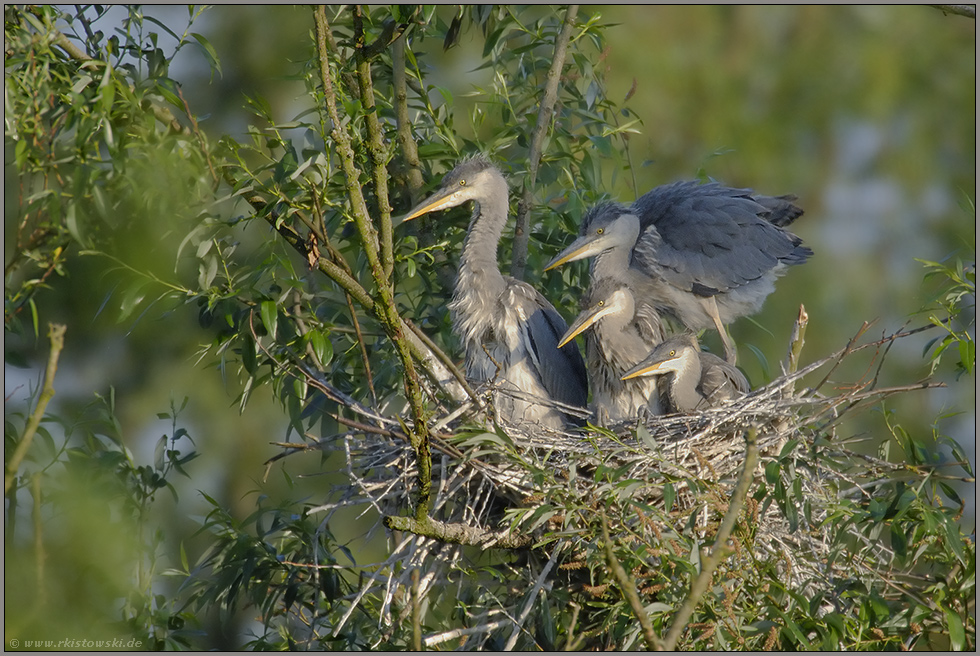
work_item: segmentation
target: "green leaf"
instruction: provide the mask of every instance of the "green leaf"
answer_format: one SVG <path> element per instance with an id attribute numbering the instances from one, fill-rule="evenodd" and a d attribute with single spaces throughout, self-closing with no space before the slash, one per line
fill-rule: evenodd
<path id="1" fill-rule="evenodd" d="M 190 36 L 194 38 L 201 47 L 207 59 L 212 72 L 211 81 L 213 81 L 213 75 L 216 71 L 220 78 L 222 75 L 222 71 L 220 61 L 215 50 L 208 40 L 199 34 L 191 32 Z"/>
<path id="2" fill-rule="evenodd" d="M 966 556 L 963 544 L 963 537 L 956 522 L 948 519 L 945 524 L 945 528 L 947 536 L 947 541 L 957 559 L 962 565 L 966 566 Z"/>
<path id="3" fill-rule="evenodd" d="M 665 511 L 669 513 L 672 509 L 676 496 L 676 492 L 672 483 L 669 482 L 664 485 L 663 491 Z"/>
<path id="4" fill-rule="evenodd" d="M 121 322 L 126 320 L 145 298 L 144 288 L 147 282 L 146 280 L 140 280 L 128 289 L 124 296 L 120 305 L 120 312 L 119 321 Z"/>
<path id="5" fill-rule="evenodd" d="M 262 322 L 269 336 L 275 338 L 277 329 L 278 312 L 275 301 L 269 300 L 261 301 L 260 308 L 260 314 Z"/>
<path id="6" fill-rule="evenodd" d="M 963 622 L 959 615 L 951 609 L 944 609 L 949 630 L 951 646 L 954 651 L 964 651 L 966 644 L 966 639 Z"/>

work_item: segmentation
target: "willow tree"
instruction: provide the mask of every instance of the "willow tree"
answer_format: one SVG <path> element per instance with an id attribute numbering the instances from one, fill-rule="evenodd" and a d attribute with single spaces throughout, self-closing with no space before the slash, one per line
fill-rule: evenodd
<path id="1" fill-rule="evenodd" d="M 198 307 L 208 375 L 228 375 L 243 408 L 255 394 L 275 394 L 289 427 L 269 465 L 287 472 L 297 459 L 315 457 L 343 478 L 317 499 L 257 507 L 243 522 L 216 503 L 201 528 L 213 544 L 198 563 L 181 563 L 182 584 L 170 615 L 127 608 L 132 633 L 176 647 L 195 643 L 186 629 L 204 610 L 256 609 L 262 628 L 248 645 L 257 648 L 520 648 L 855 649 L 974 644 L 974 544 L 957 523 L 963 504 L 950 482 L 974 476 L 959 446 L 944 436 L 926 442 L 887 422 L 869 450 L 856 446 L 847 423 L 893 397 L 938 385 L 928 377 L 901 385 L 881 386 L 879 376 L 894 342 L 934 333 L 933 362 L 956 346 L 963 369 L 973 373 L 972 324 L 960 315 L 976 290 L 971 266 L 931 264 L 945 285 L 922 325 L 874 334 L 864 324 L 833 354 L 805 355 L 806 309 L 784 320 L 795 328 L 781 372 L 740 402 L 703 413 L 572 432 L 539 432 L 488 423 L 485 390 L 461 376 L 447 309 L 466 212 L 400 225 L 398 218 L 462 157 L 481 152 L 496 160 L 510 179 L 515 220 L 509 265 L 514 275 L 533 281 L 568 317 L 588 280 L 585 266 L 540 275 L 544 264 L 576 231 L 582 212 L 637 167 L 628 136 L 643 129 L 636 115 L 608 97 L 601 63 L 610 26 L 576 7 L 432 7 L 312 8 L 306 61 L 281 64 L 305 85 L 298 114 L 281 117 L 263 97 L 247 99 L 253 118 L 244 139 L 210 132 L 169 72 L 175 54 L 191 46 L 220 74 L 220 63 L 207 38 L 191 31 L 196 10 L 181 34 L 134 8 L 110 36 L 100 9 L 8 8 L 5 18 L 8 176 L 17 175 L 16 230 L 8 218 L 5 330 L 40 333 L 35 301 L 51 277 L 66 274 L 66 254 L 83 251 L 125 275 L 111 300 L 121 321 L 191 303 Z M 57 471 L 67 451 L 55 449 L 41 468 L 20 464 L 44 405 L 31 417 L 7 423 L 8 500 Z M 168 272 L 147 265 L 134 243 L 149 233 L 139 217 L 169 215 L 182 237 Z M 437 75 L 464 37 L 477 40 L 474 93 L 460 98 Z M 176 425 L 157 471 L 119 469 L 137 482 L 138 510 L 190 457 L 173 446 L 180 433 Z M 337 513 L 360 507 L 374 528 L 352 542 Z M 834 375 L 844 361 L 864 364 L 860 376 L 843 380 Z M 363 562 L 357 548 L 369 542 L 386 553 L 378 562 Z M 167 32 L 178 45 L 164 53 L 153 30 Z"/>

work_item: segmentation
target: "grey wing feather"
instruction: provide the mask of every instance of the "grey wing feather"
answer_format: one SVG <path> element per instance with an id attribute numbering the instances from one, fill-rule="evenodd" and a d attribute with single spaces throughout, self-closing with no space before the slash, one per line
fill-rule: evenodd
<path id="1" fill-rule="evenodd" d="M 538 373 L 546 390 L 552 398 L 562 403 L 585 408 L 588 392 L 585 363 L 574 340 L 559 350 L 558 343 L 569 326 L 562 317 L 540 293 L 533 289 L 535 296 L 537 309 L 529 314 L 527 325 L 527 330 L 532 348 L 537 358 Z"/>
<path id="2" fill-rule="evenodd" d="M 751 391 L 750 385 L 741 371 L 715 355 L 708 353 L 701 353 L 704 370 L 701 384 L 703 393 L 710 403 L 714 404 L 722 400 L 739 397 Z"/>
<path id="3" fill-rule="evenodd" d="M 641 219 L 641 235 L 633 255 L 644 268 L 654 267 L 672 284 L 682 289 L 708 295 L 729 290 L 760 278 L 782 262 L 789 264 L 802 263 L 811 252 L 802 246 L 799 238 L 769 222 L 769 217 L 786 224 L 803 212 L 785 200 L 767 198 L 763 205 L 747 189 L 730 189 L 714 183 L 702 185 L 692 181 L 664 185 L 639 198 L 632 208 Z"/>

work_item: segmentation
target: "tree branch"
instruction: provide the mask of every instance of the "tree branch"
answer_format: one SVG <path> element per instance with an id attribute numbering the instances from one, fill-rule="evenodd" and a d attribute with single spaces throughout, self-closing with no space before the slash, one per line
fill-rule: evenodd
<path id="1" fill-rule="evenodd" d="M 397 136 L 399 144 L 407 169 L 407 179 L 411 202 L 413 206 L 418 200 L 418 195 L 424 183 L 421 163 L 419 159 L 417 146 L 412 135 L 407 103 L 406 64 L 405 53 L 406 39 L 403 35 L 394 42 L 393 55 L 393 81 Z"/>
<path id="2" fill-rule="evenodd" d="M 391 280 L 386 275 L 378 255 L 377 236 L 369 220 L 369 215 L 363 196 L 350 138 L 339 118 L 333 86 L 331 81 L 326 35 L 329 30 L 324 6 L 319 5 L 314 12 L 317 50 L 326 108 L 333 124 L 332 134 L 344 172 L 355 221 L 362 238 L 362 242 L 381 301 L 377 310 L 382 324 L 394 344 L 403 368 L 405 389 L 413 417 L 414 429 L 409 433 L 416 453 L 419 475 L 419 500 L 416 512 L 417 519 L 427 517 L 431 492 L 431 467 L 430 440 L 421 388 L 414 366 L 413 356 L 402 328 L 402 320 L 395 307 Z"/>
<path id="3" fill-rule="evenodd" d="M 930 6 L 940 10 L 945 14 L 953 14 L 975 19 L 976 17 L 976 5 L 955 5 L 930 5 Z"/>
<path id="4" fill-rule="evenodd" d="M 362 12 L 360 5 L 355 5 L 353 9 L 353 18 L 356 64 L 359 83 L 361 104 L 365 111 L 368 133 L 367 149 L 372 162 L 372 172 L 379 213 L 380 231 L 380 263 L 388 284 L 392 284 L 393 264 L 393 240 L 391 214 L 387 185 L 388 175 L 386 164 L 382 130 L 375 108 L 374 92 L 369 57 L 365 51 Z"/>
<path id="5" fill-rule="evenodd" d="M 527 261 L 529 234 L 529 219 L 530 209 L 533 203 L 533 192 L 544 139 L 550 125 L 552 116 L 557 99 L 557 93 L 571 32 L 578 10 L 578 5 L 569 5 L 561 30 L 556 42 L 554 56 L 547 75 L 544 97 L 541 102 L 537 123 L 532 136 L 529 157 L 529 170 L 524 185 L 522 198 L 518 205 L 517 217 L 513 250 L 511 276 L 523 281 Z"/>
<path id="6" fill-rule="evenodd" d="M 53 383 L 57 370 L 60 354 L 64 347 L 64 335 L 66 331 L 66 326 L 59 324 L 49 324 L 48 336 L 51 347 L 43 381 L 42 390 L 39 396 L 36 407 L 30 416 L 23 435 L 5 466 L 4 489 L 5 496 L 9 491 L 18 471 L 20 465 L 27 453 L 36 434 L 37 429 L 43 419 L 46 407 L 55 394 Z"/>
<path id="7" fill-rule="evenodd" d="M 408 532 L 417 535 L 431 538 L 447 543 L 479 547 L 485 549 L 491 548 L 518 549 L 529 547 L 533 541 L 529 535 L 513 535 L 508 531 L 493 532 L 459 523 L 444 523 L 427 516 L 422 518 L 401 516 L 386 516 L 383 523 L 388 529 Z"/>

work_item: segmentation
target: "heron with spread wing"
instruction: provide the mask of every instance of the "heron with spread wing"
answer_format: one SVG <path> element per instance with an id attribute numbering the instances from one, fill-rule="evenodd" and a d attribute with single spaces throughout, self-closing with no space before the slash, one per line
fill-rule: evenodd
<path id="1" fill-rule="evenodd" d="M 576 345 L 558 346 L 560 337 L 567 329 L 567 323 L 543 295 L 527 283 L 501 274 L 496 251 L 508 218 L 508 185 L 502 173 L 485 158 L 479 156 L 464 160 L 445 176 L 438 190 L 408 213 L 406 220 L 473 201 L 474 210 L 463 246 L 453 299 L 449 306 L 453 319 L 454 330 L 461 340 L 465 354 L 465 371 L 468 378 L 479 383 L 494 382 L 496 389 L 494 403 L 498 418 L 513 424 L 535 424 L 561 429 L 567 422 L 578 423 L 563 407 L 585 408 L 587 401 L 587 381 L 584 361 Z"/>
<path id="2" fill-rule="evenodd" d="M 669 313 L 692 331 L 715 328 L 723 341 L 727 362 L 735 364 L 736 349 L 724 326 L 734 320 L 757 312 L 774 288 L 775 279 L 790 266 L 804 263 L 813 252 L 797 236 L 783 229 L 804 212 L 793 203 L 794 196 L 767 197 L 746 189 L 731 189 L 716 183 L 700 184 L 694 180 L 659 186 L 638 199 L 629 207 L 616 203 L 601 203 L 584 216 L 579 237 L 551 261 L 545 270 L 585 257 L 595 257 L 591 272 L 593 280 L 612 278 L 626 283 L 638 301 Z"/>

